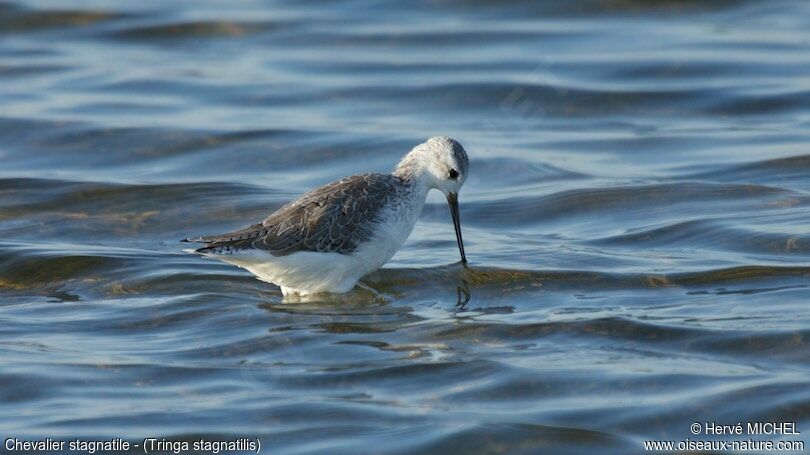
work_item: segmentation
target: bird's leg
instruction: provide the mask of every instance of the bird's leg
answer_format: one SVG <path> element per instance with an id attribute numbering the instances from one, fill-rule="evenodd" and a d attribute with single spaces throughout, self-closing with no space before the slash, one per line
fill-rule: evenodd
<path id="1" fill-rule="evenodd" d="M 383 297 L 382 294 L 377 291 L 369 286 L 359 281 L 356 284 L 356 286 L 368 291 L 375 295 L 377 297 Z"/>
<path id="2" fill-rule="evenodd" d="M 471 294 L 469 289 L 469 285 L 466 280 L 462 280 L 462 286 L 457 286 L 457 303 L 456 305 L 459 309 L 464 310 L 465 305 L 469 302 L 471 298 Z"/>
<path id="3" fill-rule="evenodd" d="M 367 285 L 363 283 L 358 281 L 356 286 L 373 294 L 371 301 L 375 302 L 378 304 L 385 305 L 391 302 L 393 299 L 392 297 L 374 289 Z"/>

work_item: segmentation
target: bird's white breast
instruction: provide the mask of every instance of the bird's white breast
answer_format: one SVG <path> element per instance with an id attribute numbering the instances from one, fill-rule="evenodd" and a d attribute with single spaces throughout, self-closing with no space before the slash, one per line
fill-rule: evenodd
<path id="1" fill-rule="evenodd" d="M 376 270 L 393 257 L 411 233 L 422 211 L 425 201 L 426 192 L 416 188 L 414 191 L 405 193 L 402 198 L 390 204 L 381 212 L 374 229 L 374 234 L 369 241 L 362 244 L 352 256 L 357 258 L 364 272 L 361 276 Z"/>

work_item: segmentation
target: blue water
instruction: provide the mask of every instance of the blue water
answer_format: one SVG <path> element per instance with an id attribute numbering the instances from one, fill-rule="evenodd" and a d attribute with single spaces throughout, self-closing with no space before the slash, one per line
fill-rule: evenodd
<path id="1" fill-rule="evenodd" d="M 804 1 L 450 1 L 394 2 L 13 0 L 0 3 L 0 434 L 4 438 L 165 438 L 172 440 L 259 438 L 263 453 L 643 453 L 643 440 L 734 439 L 691 434 L 692 422 L 794 421 L 801 435 L 764 435 L 754 439 L 810 441 L 810 3 Z M 279 290 L 239 269 L 183 252 L 182 237 L 227 231 L 255 222 L 307 189 L 355 172 L 388 172 L 408 149 L 432 135 L 450 135 L 466 146 L 472 167 L 461 196 L 461 214 L 469 268 L 460 266 L 450 217 L 441 195 L 433 195 L 409 241 L 386 267 L 363 280 L 380 295 L 361 291 L 295 304 L 284 301 Z"/>

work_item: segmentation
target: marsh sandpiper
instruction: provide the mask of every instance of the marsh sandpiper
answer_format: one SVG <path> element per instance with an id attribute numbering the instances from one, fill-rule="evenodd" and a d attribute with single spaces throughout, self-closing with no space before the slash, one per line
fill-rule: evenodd
<path id="1" fill-rule="evenodd" d="M 357 174 L 319 187 L 282 207 L 261 222 L 229 233 L 191 238 L 183 241 L 206 244 L 194 251 L 245 268 L 260 279 L 280 286 L 284 295 L 307 295 L 326 292 L 341 293 L 350 291 L 362 277 L 378 269 L 395 254 L 410 234 L 424 206 L 428 192 L 432 189 L 442 191 L 448 201 L 462 263 L 466 262 L 459 217 L 458 194 L 468 175 L 469 165 L 466 151 L 457 141 L 446 137 L 433 137 L 413 148 L 404 156 L 391 174 Z"/>

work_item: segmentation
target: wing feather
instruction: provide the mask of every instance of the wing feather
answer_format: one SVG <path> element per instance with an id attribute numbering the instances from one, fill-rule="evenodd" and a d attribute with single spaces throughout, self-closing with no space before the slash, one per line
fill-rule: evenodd
<path id="1" fill-rule="evenodd" d="M 358 245 L 373 235 L 373 226 L 381 210 L 402 188 L 403 182 L 393 175 L 371 174 L 361 174 L 345 178 L 318 188 L 289 203 L 267 217 L 264 221 L 230 233 L 196 238 L 186 240 L 206 244 L 199 252 L 214 253 L 245 249 L 265 250 L 276 256 L 284 256 L 300 251 L 351 253 L 357 249 Z"/>

